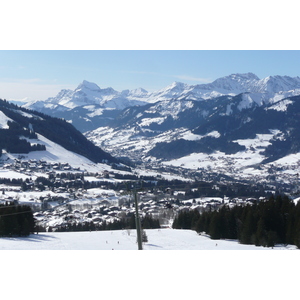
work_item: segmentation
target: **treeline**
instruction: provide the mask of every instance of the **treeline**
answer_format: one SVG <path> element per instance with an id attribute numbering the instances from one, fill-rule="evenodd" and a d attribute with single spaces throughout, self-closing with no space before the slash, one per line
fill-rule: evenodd
<path id="1" fill-rule="evenodd" d="M 196 182 L 195 188 L 187 190 L 186 193 L 187 199 L 195 198 L 199 198 L 208 195 L 212 197 L 224 197 L 225 194 L 228 197 L 251 197 L 258 198 L 262 196 L 266 197 L 266 196 L 270 197 L 270 193 L 266 193 L 266 189 L 263 185 L 258 183 L 254 185 L 244 183 L 234 182 L 230 177 L 226 178 L 226 176 L 222 175 L 228 182 L 225 184 L 218 183 L 221 181 L 221 178 L 216 176 L 216 178 L 210 179 L 208 183 L 208 181 L 200 181 Z"/>
<path id="2" fill-rule="evenodd" d="M 134 214 L 131 218 L 127 219 L 117 219 L 112 222 L 107 222 L 105 221 L 101 223 L 95 223 L 92 221 L 87 221 L 79 223 L 72 222 L 55 227 L 49 227 L 48 232 L 56 231 L 57 232 L 61 232 L 84 231 L 96 231 L 111 230 L 132 229 L 136 229 L 135 217 Z M 153 219 L 151 215 L 148 215 L 141 218 L 141 225 L 143 229 L 153 229 L 160 228 L 160 223 L 158 219 Z M 38 226 L 38 231 L 46 231 L 46 227 Z"/>
<path id="3" fill-rule="evenodd" d="M 21 186 L 23 182 L 23 179 L 21 178 L 11 178 L 13 179 L 9 178 L 0 178 L 0 184 L 11 185 L 17 186 Z"/>
<path id="4" fill-rule="evenodd" d="M 200 153 L 202 152 L 210 154 L 217 150 L 223 152 L 227 154 L 233 154 L 237 152 L 245 149 L 245 147 L 231 141 L 224 136 L 223 138 L 222 136 L 217 139 L 212 137 L 206 137 L 198 141 L 193 141 L 182 139 L 177 139 L 173 141 L 169 142 L 162 142 L 158 143 L 149 151 L 149 155 L 162 159 L 176 159 L 180 157 L 188 155 L 193 152 Z"/>
<path id="5" fill-rule="evenodd" d="M 271 196 L 269 200 L 243 206 L 234 206 L 232 209 L 225 205 L 218 210 L 205 212 L 201 214 L 196 210 L 186 212 L 182 212 L 174 219 L 173 228 L 193 229 L 199 233 L 206 232 L 213 239 L 236 239 L 243 244 L 253 244 L 257 246 L 261 246 L 272 247 L 276 244 L 292 244 L 300 248 L 300 201 L 296 205 L 292 200 L 285 196 Z"/>
<path id="6" fill-rule="evenodd" d="M 15 122 L 7 121 L 8 127 L 7 129 L 0 129 L 0 149 L 4 149 L 10 153 L 28 153 L 31 151 L 39 151 L 46 150 L 45 145 L 37 144 L 32 144 L 22 137 L 33 139 L 37 139 L 37 135 L 29 130 L 23 127 L 19 124 Z"/>
<path id="7" fill-rule="evenodd" d="M 0 236 L 2 237 L 23 236 L 27 236 L 35 231 L 35 220 L 31 209 L 29 206 L 23 205 L 6 204 L 4 205 L 0 205 Z"/>

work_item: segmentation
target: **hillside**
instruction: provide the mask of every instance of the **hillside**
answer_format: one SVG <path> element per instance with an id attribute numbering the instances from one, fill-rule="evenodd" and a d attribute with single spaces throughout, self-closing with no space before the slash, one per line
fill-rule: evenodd
<path id="1" fill-rule="evenodd" d="M 62 119 L 52 117 L 36 111 L 32 111 L 19 107 L 4 100 L 0 100 L 0 149 L 8 153 L 23 154 L 27 154 L 33 151 L 45 151 L 47 147 L 45 145 L 44 141 L 39 138 L 41 136 L 64 148 L 65 149 L 85 157 L 96 163 L 103 162 L 117 162 L 112 156 L 93 144 L 93 143 L 85 138 L 74 126 Z"/>
<path id="2" fill-rule="evenodd" d="M 168 101 L 162 101 L 144 106 L 128 108 L 122 112 L 111 126 L 101 127 L 95 130 L 85 133 L 86 137 L 116 157 L 127 157 L 148 167 L 154 167 L 158 168 L 163 166 L 175 169 L 183 174 L 205 178 L 206 174 L 214 173 L 229 176 L 238 180 L 246 180 L 252 182 L 264 182 L 274 189 L 285 186 L 291 189 L 297 188 L 297 178 L 300 153 L 299 133 L 300 96 L 287 97 L 274 102 L 263 103 L 256 94 L 244 93 L 236 96 L 224 96 L 199 102 L 185 99 L 175 99 Z"/>

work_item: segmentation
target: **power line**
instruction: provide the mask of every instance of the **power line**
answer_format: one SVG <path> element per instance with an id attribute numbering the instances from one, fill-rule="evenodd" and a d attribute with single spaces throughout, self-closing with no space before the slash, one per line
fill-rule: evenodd
<path id="1" fill-rule="evenodd" d="M 28 213 L 32 213 L 29 211 L 24 211 L 22 212 L 11 213 L 9 214 L 0 215 L 0 218 L 4 216 L 8 216 L 21 214 Z"/>
<path id="2" fill-rule="evenodd" d="M 17 212 L 6 214 L 0 214 L 0 219 L 3 216 L 8 216 L 21 214 L 28 213 L 32 213 L 32 210 L 31 209 L 26 211 Z M 18 207 L 22 207 L 26 206 L 30 208 L 30 206 L 26 205 L 0 205 L 0 209 L 6 209 Z"/>
<path id="3" fill-rule="evenodd" d="M 0 205 L 0 209 L 6 208 L 9 207 L 15 207 L 22 206 L 26 206 L 26 204 L 20 205 L 21 204 L 15 205 L 7 205 L 3 204 L 5 205 Z"/>

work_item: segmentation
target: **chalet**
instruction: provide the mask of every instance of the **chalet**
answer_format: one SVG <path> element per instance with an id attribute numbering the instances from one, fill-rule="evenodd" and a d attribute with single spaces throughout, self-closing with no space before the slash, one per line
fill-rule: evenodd
<path id="1" fill-rule="evenodd" d="M 109 178 L 110 176 L 110 175 L 109 171 L 105 170 L 104 170 L 102 175 L 104 179 L 105 178 Z"/>
<path id="2" fill-rule="evenodd" d="M 257 202 L 257 199 L 253 198 L 247 198 L 246 200 L 246 204 L 247 203 L 253 204 Z"/>
<path id="3" fill-rule="evenodd" d="M 57 194 L 58 193 L 62 193 L 67 192 L 67 189 L 64 187 L 60 187 L 56 189 Z"/>
<path id="4" fill-rule="evenodd" d="M 105 199 L 103 200 L 102 200 L 98 203 L 102 206 L 108 206 L 112 203 L 111 202 Z"/>
<path id="5" fill-rule="evenodd" d="M 115 206 L 110 206 L 109 210 L 110 208 L 110 211 L 115 211 L 119 210 L 119 207 Z"/>
<path id="6" fill-rule="evenodd" d="M 99 222 L 103 221 L 102 217 L 100 216 L 96 216 L 91 219 L 93 222 Z"/>
<path id="7" fill-rule="evenodd" d="M 37 168 L 37 164 L 35 163 L 29 163 L 28 168 L 31 170 L 33 170 Z"/>
<path id="8" fill-rule="evenodd" d="M 109 211 L 108 214 L 109 216 L 116 217 L 118 214 L 118 212 L 114 211 Z"/>

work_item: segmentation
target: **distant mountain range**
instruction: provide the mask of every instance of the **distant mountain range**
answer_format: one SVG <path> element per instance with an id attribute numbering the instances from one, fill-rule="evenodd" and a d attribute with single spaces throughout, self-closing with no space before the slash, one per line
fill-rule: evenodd
<path id="1" fill-rule="evenodd" d="M 55 97 L 42 101 L 36 101 L 25 104 L 24 107 L 36 110 L 56 117 L 63 118 L 72 124 L 90 140 L 115 157 L 126 157 L 137 162 L 184 168 L 207 172 L 208 170 L 241 177 L 256 174 L 264 174 L 266 178 L 275 172 L 270 170 L 271 164 L 290 164 L 287 158 L 291 155 L 300 153 L 300 77 L 272 76 L 260 79 L 253 73 L 235 74 L 220 78 L 209 84 L 190 85 L 183 83 L 175 82 L 163 89 L 150 93 L 143 89 L 129 90 L 118 92 L 111 88 L 102 89 L 94 83 L 84 81 L 73 91 L 64 89 Z M 296 161 L 294 157 L 293 163 L 297 165 Z"/>
<path id="2" fill-rule="evenodd" d="M 246 92 L 251 92 L 253 101 L 261 104 L 264 103 L 274 102 L 289 96 L 300 94 L 300 77 L 278 76 L 271 76 L 261 79 L 251 73 L 245 74 L 234 74 L 220 78 L 209 84 L 189 85 L 179 82 L 175 82 L 163 89 L 151 93 L 141 88 L 133 90 L 126 90 L 119 92 L 110 87 L 102 89 L 96 84 L 84 80 L 74 91 L 70 90 L 61 90 L 56 97 L 51 97 L 44 101 L 34 101 L 26 103 L 23 107 L 35 110 L 57 117 L 63 118 L 73 123 L 76 128 L 82 132 L 96 129 L 101 126 L 106 126 L 119 115 L 120 111 L 129 107 L 146 105 L 150 103 L 156 103 L 160 101 L 179 99 L 202 101 L 226 95 L 236 95 Z"/>
<path id="3" fill-rule="evenodd" d="M 112 87 L 102 89 L 96 84 L 84 80 L 74 91 L 70 90 L 61 90 L 56 97 L 51 97 L 44 101 L 36 101 L 30 102 L 24 105 L 25 107 L 35 109 L 61 110 L 64 111 L 79 107 L 83 107 L 93 105 L 99 106 L 105 109 L 123 109 L 130 106 L 141 105 L 174 98 L 187 97 L 191 100 L 202 100 L 212 98 L 223 95 L 236 95 L 243 92 L 260 93 L 264 93 L 266 97 L 279 92 L 300 89 L 300 77 L 278 76 L 270 76 L 260 80 L 254 73 L 247 73 L 245 74 L 234 74 L 220 78 L 211 83 L 207 84 L 190 85 L 179 82 L 175 82 L 165 88 L 151 93 L 141 88 L 133 90 L 124 90 L 120 92 L 116 91 Z"/>

